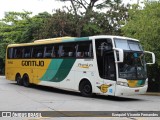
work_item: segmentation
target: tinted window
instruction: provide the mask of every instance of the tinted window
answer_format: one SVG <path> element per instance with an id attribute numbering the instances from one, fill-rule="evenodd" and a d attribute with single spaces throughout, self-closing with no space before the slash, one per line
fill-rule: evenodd
<path id="1" fill-rule="evenodd" d="M 112 43 L 111 39 L 97 39 L 95 40 L 96 48 L 97 62 L 99 74 L 100 77 L 104 79 L 115 80 L 116 80 L 116 71 L 115 66 L 114 53 L 112 47 Z"/>
<path id="2" fill-rule="evenodd" d="M 76 47 L 75 43 L 65 43 L 59 46 L 59 56 L 62 57 L 75 57 Z"/>
<path id="3" fill-rule="evenodd" d="M 97 39 L 96 42 L 96 51 L 97 57 L 103 57 L 104 53 L 108 52 L 112 50 L 112 44 L 111 39 Z"/>
<path id="4" fill-rule="evenodd" d="M 9 59 L 13 58 L 13 48 L 8 48 L 7 57 Z"/>
<path id="5" fill-rule="evenodd" d="M 23 57 L 24 49 L 25 48 L 18 47 L 17 48 L 13 48 L 13 58 L 22 58 Z"/>
<path id="6" fill-rule="evenodd" d="M 52 57 L 53 49 L 54 49 L 53 45 L 47 45 L 44 49 L 44 58 L 51 58 Z"/>
<path id="7" fill-rule="evenodd" d="M 90 41 L 86 41 L 88 42 L 75 42 L 59 44 L 52 44 L 44 45 L 30 46 L 22 47 L 8 48 L 8 58 L 25 58 L 23 59 L 32 58 L 77 58 L 89 58 L 93 57 L 93 53 L 92 42 Z"/>
<path id="8" fill-rule="evenodd" d="M 79 42 L 77 46 L 78 46 L 77 52 L 76 53 L 76 57 L 81 58 L 86 58 L 93 57 L 93 51 L 91 41 L 87 41 L 89 42 Z"/>
<path id="9" fill-rule="evenodd" d="M 32 58 L 43 58 L 44 48 L 44 46 L 34 46 L 33 49 Z"/>
<path id="10" fill-rule="evenodd" d="M 120 48 L 126 50 L 140 51 L 142 51 L 142 49 L 138 41 L 133 41 L 125 39 L 115 39 L 115 44 L 117 48 Z"/>
<path id="11" fill-rule="evenodd" d="M 32 51 L 31 47 L 25 47 L 24 49 L 24 53 L 23 58 L 30 58 L 31 56 L 31 49 Z"/>

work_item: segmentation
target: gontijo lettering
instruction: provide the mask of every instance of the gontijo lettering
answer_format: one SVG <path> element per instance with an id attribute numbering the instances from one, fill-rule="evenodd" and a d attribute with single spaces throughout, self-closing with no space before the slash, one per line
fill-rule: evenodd
<path id="1" fill-rule="evenodd" d="M 22 63 L 22 66 L 39 66 L 43 67 L 44 65 L 44 61 L 22 61 L 21 65 Z"/>

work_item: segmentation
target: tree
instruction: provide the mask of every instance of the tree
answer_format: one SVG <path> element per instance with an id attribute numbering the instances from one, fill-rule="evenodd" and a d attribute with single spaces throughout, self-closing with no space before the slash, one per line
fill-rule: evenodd
<path id="1" fill-rule="evenodd" d="M 32 17 L 30 17 L 31 13 L 29 12 L 23 11 L 25 12 L 7 12 L 4 19 L 2 19 L 2 23 L 0 24 L 2 27 L 0 29 L 0 35 L 3 39 L 3 42 L 12 43 L 20 43 L 34 41 L 32 40 L 44 38 L 41 33 L 41 29 L 46 20 L 52 16 L 50 14 L 46 12 L 40 13 L 39 14 Z"/>
<path id="2" fill-rule="evenodd" d="M 75 16 L 72 22 L 74 22 L 74 25 L 76 25 L 76 30 L 75 28 L 76 34 L 76 36 L 100 34 L 120 34 L 120 27 L 123 21 L 126 19 L 127 15 L 127 7 L 122 4 L 121 0 L 80 0 L 59 0 L 62 1 L 69 1 L 71 4 L 70 8 L 65 6 L 66 9 L 67 7 L 67 11 Z M 101 23 L 106 23 L 104 24 L 101 27 Z M 101 28 L 104 26 L 106 28 Z M 101 18 L 103 19 L 98 19 Z M 104 21 L 105 20 L 107 21 Z M 103 22 L 100 22 L 101 21 Z M 97 23 L 98 22 L 100 23 Z"/>
<path id="3" fill-rule="evenodd" d="M 25 28 L 28 24 L 29 19 L 29 15 L 32 13 L 28 12 L 24 11 L 25 12 L 20 13 L 22 12 L 8 12 L 5 14 L 5 18 L 1 20 L 0 36 L 3 38 L 3 42 L 10 43 L 20 42 L 21 40 L 21 34 L 22 36 L 24 29 L 25 31 Z"/>
<path id="4" fill-rule="evenodd" d="M 23 39 L 21 39 L 22 41 L 20 42 L 30 42 L 34 40 L 42 39 L 46 38 L 46 37 L 43 32 L 45 31 L 42 29 L 46 29 L 45 28 L 48 23 L 46 23 L 47 20 L 51 18 L 51 14 L 47 13 L 49 12 L 44 12 L 42 13 L 38 13 L 40 14 L 36 15 L 31 18 L 30 19 L 28 22 L 28 24 L 25 29 L 21 37 Z M 45 33 L 47 32 L 46 30 Z"/>
<path id="5" fill-rule="evenodd" d="M 32 17 L 32 18 L 30 17 L 31 13 L 26 11 L 22 12 L 7 12 L 5 15 L 4 20 L 3 18 L 0 22 L 0 57 L 4 59 L 5 58 L 5 54 L 6 46 L 9 44 L 15 43 L 19 43 L 30 42 L 36 39 L 39 39 L 44 38 L 43 34 L 41 34 L 41 29 L 46 20 L 47 19 L 52 16 L 50 14 L 46 12 L 42 13 L 40 13 L 37 15 Z"/>
<path id="6" fill-rule="evenodd" d="M 19 42 L 21 38 L 21 36 L 24 30 L 26 25 L 27 25 L 27 22 L 25 22 L 29 19 L 29 15 L 32 13 L 24 11 L 23 13 L 17 12 L 8 12 L 5 14 L 5 18 L 1 20 L 0 25 L 0 49 L 1 47 L 0 52 L 0 57 L 4 59 L 5 59 L 5 53 L 7 45 L 13 43 Z"/>
<path id="7" fill-rule="evenodd" d="M 132 7 L 134 8 L 130 10 L 129 14 L 129 18 L 127 23 L 122 29 L 125 36 L 127 36 L 139 39 L 143 45 L 144 49 L 147 50 L 152 51 L 156 54 L 157 62 L 160 66 L 160 44 L 158 44 L 160 40 L 160 34 L 159 36 L 160 30 L 160 14 L 159 16 L 160 8 L 160 2 L 148 2 L 144 5 L 146 6 L 142 9 L 138 9 L 137 7 Z"/>
<path id="8" fill-rule="evenodd" d="M 160 30 L 160 2 L 147 2 L 146 4 L 145 2 L 145 7 L 142 9 L 141 9 L 136 5 L 132 6 L 132 8 L 129 12 L 129 18 L 127 23 L 122 29 L 124 35 L 130 37 L 136 38 L 140 40 L 141 44 L 142 43 L 145 50 L 152 51 L 155 53 L 156 57 L 156 64 L 151 66 L 148 66 L 148 70 L 149 86 L 149 91 L 160 91 L 160 75 L 159 77 L 160 71 L 160 43 L 159 45 L 160 38 L 160 34 L 159 36 Z M 152 80 L 153 78 L 154 80 L 154 81 Z"/>
<path id="9" fill-rule="evenodd" d="M 121 27 L 125 25 L 126 21 L 128 18 L 128 11 L 130 7 L 130 6 L 128 3 L 127 5 L 121 4 L 121 2 L 117 0 L 117 1 L 115 0 L 115 3 L 111 5 L 110 9 L 106 12 L 106 16 L 108 16 L 110 27 L 111 25 L 110 30 L 110 34 L 113 35 L 122 35 L 121 31 Z"/>
<path id="10" fill-rule="evenodd" d="M 44 22 L 43 26 L 40 31 L 41 31 L 41 33 L 44 37 L 45 38 L 59 37 L 66 36 L 75 36 L 76 34 L 75 29 L 76 27 L 74 23 L 74 18 L 75 16 L 73 14 L 65 12 L 65 11 L 59 9 L 57 10 L 56 10 L 54 14 Z"/>
<path id="11" fill-rule="evenodd" d="M 75 21 L 74 19 L 76 26 L 76 33 L 77 35 L 75 36 L 81 36 L 81 31 L 85 23 L 90 20 L 90 18 L 92 15 L 93 8 L 95 4 L 98 0 L 90 0 L 89 3 L 85 0 L 81 1 L 83 0 L 59 0 L 62 1 L 70 1 L 71 5 L 71 11 L 72 9 L 74 16 L 75 14 Z M 82 8 L 86 11 L 85 12 L 81 12 Z"/>

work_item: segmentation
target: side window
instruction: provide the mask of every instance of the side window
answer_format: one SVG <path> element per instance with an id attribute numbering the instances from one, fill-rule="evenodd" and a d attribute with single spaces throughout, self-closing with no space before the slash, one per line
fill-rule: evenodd
<path id="1" fill-rule="evenodd" d="M 79 42 L 77 46 L 78 46 L 78 48 L 76 53 L 76 57 L 79 58 L 89 58 L 93 57 L 93 53 L 92 42 L 90 41 L 86 42 Z"/>
<path id="2" fill-rule="evenodd" d="M 58 57 L 64 57 L 64 53 L 65 54 L 63 49 L 63 45 L 60 45 L 59 48 L 58 53 Z"/>
<path id="3" fill-rule="evenodd" d="M 75 57 L 75 53 L 76 49 L 75 47 L 75 43 L 66 43 L 62 45 L 63 47 L 62 52 L 62 56 L 65 57 Z"/>
<path id="4" fill-rule="evenodd" d="M 59 48 L 57 44 L 49 44 L 51 45 L 46 45 L 44 48 L 44 58 L 54 58 L 59 57 L 59 52 L 58 54 Z"/>
<path id="5" fill-rule="evenodd" d="M 76 55 L 76 51 L 77 45 L 74 43 L 70 43 L 66 44 L 66 47 L 65 48 L 67 52 L 68 57 L 75 57 Z"/>
<path id="6" fill-rule="evenodd" d="M 115 66 L 114 53 L 112 47 L 112 43 L 111 39 L 97 39 L 95 40 L 96 48 L 97 62 L 99 74 L 100 77 L 104 79 L 115 80 L 116 80 L 116 71 Z"/>
<path id="7" fill-rule="evenodd" d="M 24 53 L 23 58 L 31 58 L 31 47 L 25 47 L 24 49 Z"/>
<path id="8" fill-rule="evenodd" d="M 72 58 L 76 56 L 76 44 L 74 43 L 63 43 L 65 44 L 60 44 L 59 46 L 58 55 L 59 57 L 68 58 Z"/>
<path id="9" fill-rule="evenodd" d="M 13 49 L 15 48 L 8 48 L 7 53 L 7 57 L 8 59 L 12 59 L 13 57 Z"/>
<path id="10" fill-rule="evenodd" d="M 52 59 L 53 58 L 59 57 L 59 46 L 60 45 L 57 44 L 53 45 L 52 53 L 51 57 L 52 55 Z"/>
<path id="11" fill-rule="evenodd" d="M 44 50 L 44 46 L 34 46 L 33 49 L 32 58 L 43 58 Z"/>
<path id="12" fill-rule="evenodd" d="M 18 47 L 16 48 L 14 48 L 13 53 L 13 58 L 22 58 L 23 57 L 24 49 L 25 48 Z"/>
<path id="13" fill-rule="evenodd" d="M 51 58 L 52 57 L 53 49 L 54 49 L 53 45 L 47 45 L 44 49 L 44 58 Z"/>
<path id="14" fill-rule="evenodd" d="M 102 57 L 104 53 L 109 52 L 112 50 L 112 46 L 111 39 L 97 39 L 96 42 L 96 51 L 97 57 Z"/>

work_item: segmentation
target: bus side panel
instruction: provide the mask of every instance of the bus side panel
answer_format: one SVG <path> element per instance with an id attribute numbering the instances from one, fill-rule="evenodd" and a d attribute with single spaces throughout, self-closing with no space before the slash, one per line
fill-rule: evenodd
<path id="1" fill-rule="evenodd" d="M 15 73 L 14 72 L 15 68 L 10 67 L 6 67 L 5 71 L 5 75 L 7 80 L 15 80 Z"/>
<path id="2" fill-rule="evenodd" d="M 21 77 L 23 77 L 24 73 L 32 74 L 31 73 L 31 69 L 30 68 L 24 69 L 22 66 L 22 60 L 14 59 L 9 59 L 11 60 L 7 60 L 6 63 L 6 79 L 11 80 L 15 80 L 16 74 L 20 74 Z"/>
<path id="3" fill-rule="evenodd" d="M 93 61 L 93 59 L 77 59 L 77 60 L 74 66 L 75 66 L 75 90 L 78 91 L 79 91 L 79 85 L 81 81 L 82 80 L 86 80 L 90 81 L 90 82 L 92 86 L 92 92 L 96 91 L 94 90 L 95 88 L 94 89 L 95 81 L 94 83 L 95 79 L 95 72 L 94 65 L 95 65 Z"/>
<path id="4" fill-rule="evenodd" d="M 69 83 L 71 82 L 75 82 L 73 81 L 74 79 L 74 71 L 71 70 L 74 64 L 75 60 L 76 59 L 52 59 L 50 64 L 49 65 L 47 69 L 44 73 L 41 78 L 40 77 L 41 83 L 39 84 L 44 85 L 63 88 L 65 89 L 66 88 L 72 89 L 72 87 L 71 87 L 73 83 Z M 66 76 L 70 75 L 69 76 L 69 77 Z"/>
<path id="5" fill-rule="evenodd" d="M 75 87 L 74 82 L 75 84 L 75 71 L 73 70 L 72 69 L 64 80 L 60 82 L 60 88 L 65 89 L 70 89 L 74 90 L 75 89 L 74 85 Z M 62 72 L 62 74 L 63 74 L 63 73 Z"/>
<path id="6" fill-rule="evenodd" d="M 49 72 L 50 74 L 43 76 L 43 80 L 42 77 L 39 77 L 38 81 L 39 79 L 40 81 L 41 82 L 37 84 L 42 85 L 53 87 L 59 88 L 60 84 L 59 82 L 55 82 L 51 81 L 53 80 L 52 74 L 53 75 L 57 73 L 57 70 L 47 70 L 42 69 L 41 72 L 43 71 L 43 73 L 46 73 L 46 70 L 48 74 Z M 39 69 L 38 71 L 40 71 Z M 41 75 L 43 75 L 42 73 Z"/>
<path id="7" fill-rule="evenodd" d="M 95 66 L 94 68 L 95 70 L 94 74 L 95 78 L 94 77 L 95 81 L 94 79 L 94 86 L 95 84 L 94 89 L 94 93 L 100 94 L 103 95 L 114 95 L 115 93 L 115 87 L 116 81 L 111 80 L 107 79 L 101 78 L 99 74 L 98 67 L 96 65 L 98 64 L 95 63 L 96 68 Z"/>
<path id="8" fill-rule="evenodd" d="M 60 88 L 69 89 L 74 89 L 75 75 L 75 65 L 76 59 L 64 59 L 62 65 L 61 63 L 61 67 L 59 69 L 59 76 L 61 76 L 63 80 L 60 82 Z"/>
<path id="9" fill-rule="evenodd" d="M 16 74 L 19 73 L 22 78 L 24 74 L 27 74 L 29 78 L 30 82 L 30 83 L 39 84 L 40 80 L 40 79 L 47 69 L 50 62 L 50 60 L 46 60 L 30 59 L 18 59 L 20 60 L 16 59 L 11 59 L 6 61 L 6 78 L 9 80 L 15 80 Z"/>

